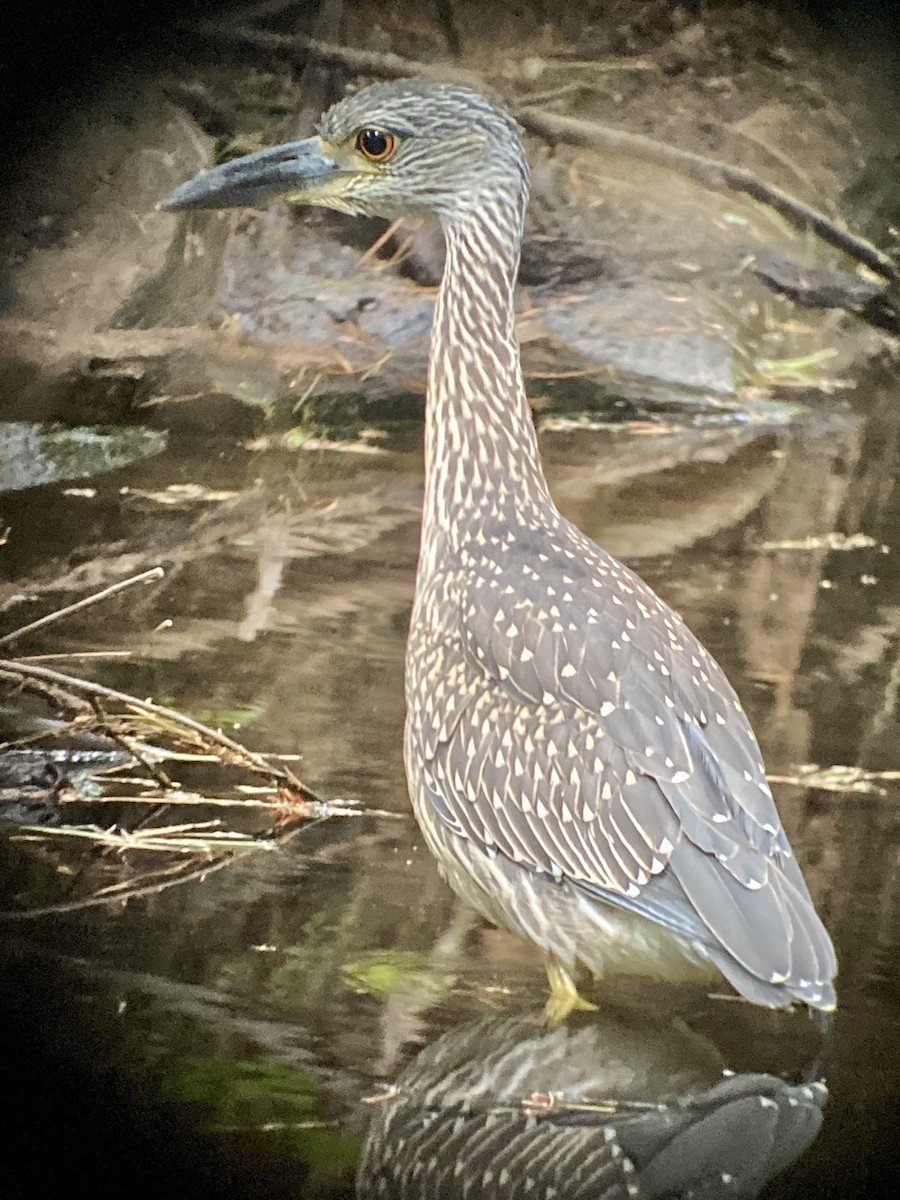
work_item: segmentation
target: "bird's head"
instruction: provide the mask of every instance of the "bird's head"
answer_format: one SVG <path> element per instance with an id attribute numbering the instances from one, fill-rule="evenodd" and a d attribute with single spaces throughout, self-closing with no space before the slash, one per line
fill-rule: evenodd
<path id="1" fill-rule="evenodd" d="M 166 210 L 259 206 L 273 201 L 324 206 L 359 215 L 393 217 L 405 214 L 434 213 L 446 222 L 459 218 L 486 198 L 505 194 L 524 197 L 527 184 L 525 157 L 514 122 L 509 114 L 467 86 L 410 81 L 375 84 L 336 104 L 322 116 L 317 136 L 250 154 L 210 169 L 172 191 L 159 205 Z"/>

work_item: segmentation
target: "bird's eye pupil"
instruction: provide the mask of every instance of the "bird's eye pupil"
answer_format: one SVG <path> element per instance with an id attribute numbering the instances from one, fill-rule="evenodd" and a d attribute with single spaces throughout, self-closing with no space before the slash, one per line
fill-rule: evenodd
<path id="1" fill-rule="evenodd" d="M 360 131 L 357 137 L 357 148 L 369 159 L 375 161 L 385 161 L 394 150 L 395 140 L 392 134 L 373 128 L 368 128 Z"/>

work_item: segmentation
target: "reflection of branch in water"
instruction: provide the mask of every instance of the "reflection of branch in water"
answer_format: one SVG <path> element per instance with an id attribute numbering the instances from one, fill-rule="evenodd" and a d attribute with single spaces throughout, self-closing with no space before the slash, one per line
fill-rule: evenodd
<path id="1" fill-rule="evenodd" d="M 413 987 L 394 990 L 388 997 L 381 1018 L 381 1053 L 375 1068 L 377 1074 L 382 1077 L 394 1069 L 402 1047 L 422 1038 L 427 1010 L 445 996 L 452 988 L 459 970 L 466 937 L 478 920 L 477 914 L 467 905 L 455 903 L 450 923 L 434 944 L 424 970 L 420 972 Z"/>
<path id="2" fill-rule="evenodd" d="M 396 1200 L 443 1200 L 469 1194 L 497 1198 L 556 1195 L 571 1200 L 634 1196 L 653 1198 L 694 1195 L 710 1200 L 739 1196 L 749 1200 L 808 1147 L 820 1129 L 827 1092 L 821 1083 L 792 1085 L 770 1074 L 726 1073 L 709 1043 L 674 1026 L 642 1028 L 604 1015 L 582 1026 L 537 1032 L 532 1024 L 514 1019 L 491 1019 L 450 1031 L 422 1052 L 372 1108 L 372 1118 L 358 1169 L 357 1196 Z"/>
<path id="3" fill-rule="evenodd" d="M 72 912 L 105 905 L 114 902 L 120 904 L 130 899 L 136 899 L 158 894 L 176 885 L 203 878 L 223 868 L 233 861 L 232 854 L 216 859 L 207 859 L 200 866 L 192 865 L 195 861 L 179 864 L 133 881 L 127 885 L 120 884 L 94 895 L 20 911 L 12 910 L 0 913 L 0 919 L 9 920 L 27 919 Z M 150 877 L 153 882 L 145 882 Z"/>
<path id="4" fill-rule="evenodd" d="M 237 636 L 242 641 L 250 642 L 266 629 L 274 609 L 274 600 L 281 588 L 285 569 L 291 559 L 291 516 L 288 512 L 267 510 L 261 517 L 256 530 L 254 542 L 257 553 L 257 586 L 245 599 L 245 614 L 238 627 Z"/>

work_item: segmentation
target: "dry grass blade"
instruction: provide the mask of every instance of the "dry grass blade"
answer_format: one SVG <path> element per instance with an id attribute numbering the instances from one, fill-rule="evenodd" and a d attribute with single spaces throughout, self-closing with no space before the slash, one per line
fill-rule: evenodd
<path id="1" fill-rule="evenodd" d="M 369 816 L 402 820 L 402 814 L 365 808 L 351 801 L 320 799 L 286 764 L 300 755 L 272 755 L 272 760 L 243 746 L 223 732 L 177 710 L 41 664 L 32 657 L 0 659 L 0 681 L 39 696 L 55 714 L 46 728 L 1 747 L 12 754 L 8 803 L 39 806 L 40 824 L 24 814 L 6 826 L 8 839 L 53 868 L 52 880 L 69 879 L 82 895 L 0 914 L 2 919 L 19 919 L 74 911 L 146 896 L 218 871 L 246 853 L 281 848 L 292 836 L 330 818 Z M 6 635 L 9 642 L 137 584 L 157 580 L 163 573 L 157 568 L 134 576 Z M 224 771 L 227 794 L 205 794 L 169 775 L 159 765 L 176 768 L 184 764 L 204 764 L 220 792 Z M 135 876 L 135 867 L 163 856 L 170 864 Z M 110 824 L 97 823 L 98 810 L 112 815 Z M 90 737 L 89 749 L 77 748 L 83 737 Z M 227 823 L 215 814 L 231 809 Z M 262 783 L 247 783 L 248 772 Z M 175 810 L 186 819 L 172 822 Z"/>
<path id="2" fill-rule="evenodd" d="M 287 768 L 275 766 L 221 732 L 173 709 L 94 682 L 17 660 L 0 660 L 0 678 L 24 683 L 45 684 L 75 696 L 82 694 L 91 699 L 105 700 L 122 705 L 129 711 L 163 723 L 174 730 L 187 731 L 198 739 L 201 746 L 215 747 L 220 751 L 226 751 L 231 763 L 285 785 L 307 800 L 321 802 L 320 798 Z"/>
<path id="3" fill-rule="evenodd" d="M 769 782 L 831 792 L 841 792 L 885 796 L 888 792 L 880 784 L 900 782 L 900 770 L 871 771 L 857 766 L 837 765 L 822 767 L 817 764 L 805 764 L 796 768 L 792 774 L 780 775 L 768 775 Z"/>

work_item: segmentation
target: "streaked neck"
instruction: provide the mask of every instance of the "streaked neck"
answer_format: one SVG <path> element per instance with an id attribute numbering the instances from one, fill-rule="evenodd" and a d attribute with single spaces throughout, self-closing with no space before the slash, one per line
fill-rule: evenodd
<path id="1" fill-rule="evenodd" d="M 476 215 L 446 224 L 446 262 L 434 317 L 429 360 L 425 447 L 426 491 L 423 525 L 423 551 L 439 542 L 452 549 L 486 527 L 532 520 L 551 503 L 540 462 L 534 427 L 526 397 L 515 330 L 514 290 L 520 249 L 523 200 L 519 203 L 494 199 L 478 208 Z"/>

